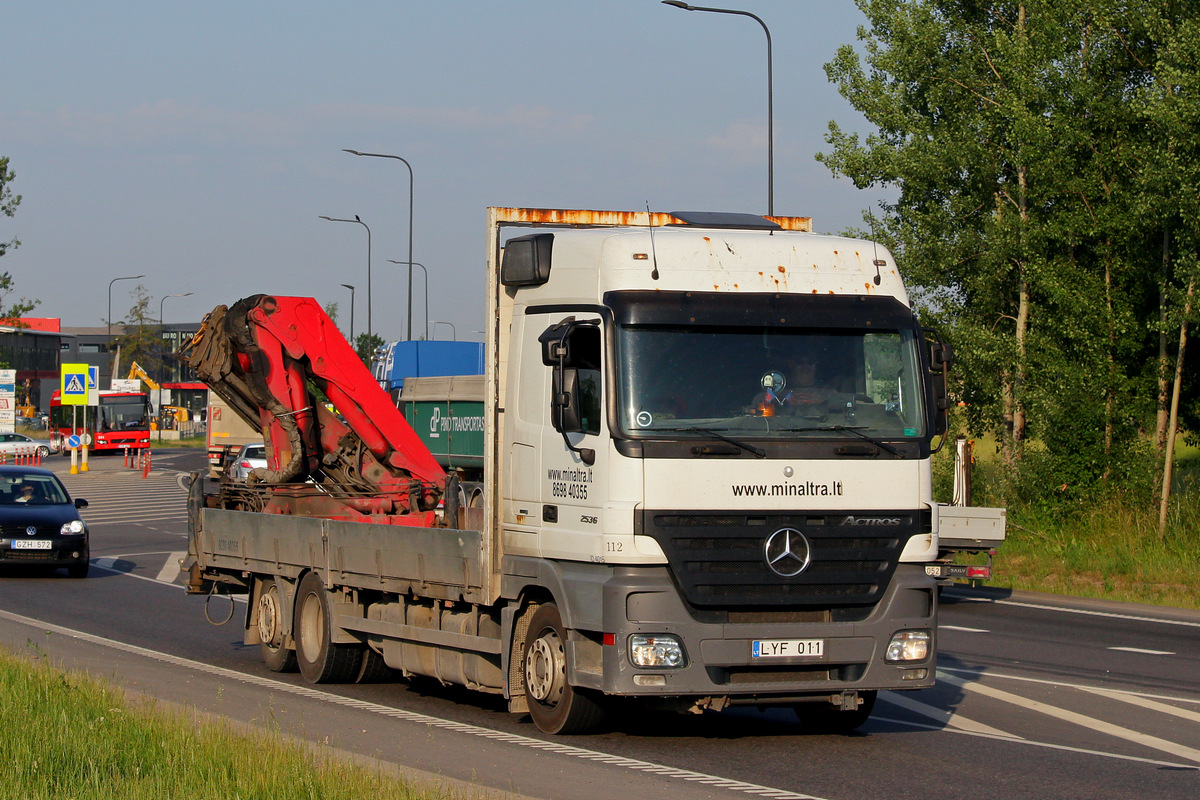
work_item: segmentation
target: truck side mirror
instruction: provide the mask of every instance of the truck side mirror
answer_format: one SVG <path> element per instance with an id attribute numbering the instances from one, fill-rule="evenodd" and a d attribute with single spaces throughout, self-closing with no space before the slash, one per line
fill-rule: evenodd
<path id="1" fill-rule="evenodd" d="M 934 452 L 938 452 L 945 443 L 948 430 L 948 422 L 950 403 L 948 391 L 948 370 L 953 361 L 951 346 L 943 341 L 936 331 L 927 328 L 922 331 L 929 348 L 929 375 L 932 424 L 934 435 L 942 438 Z"/>
<path id="2" fill-rule="evenodd" d="M 596 432 L 600 429 L 589 431 L 585 419 L 585 412 L 593 423 L 598 418 L 599 408 L 586 410 L 580 388 L 580 369 L 599 370 L 600 348 L 599 321 L 576 321 L 574 317 L 569 317 L 545 330 L 539 338 L 542 348 L 543 363 L 553 368 L 550 406 L 552 426 L 562 434 L 565 446 L 578 454 L 583 462 L 590 466 L 595 463 L 595 450 L 588 448 L 579 448 L 570 442 L 567 433 Z M 592 391 L 588 396 L 593 402 L 597 401 L 596 392 Z"/>
<path id="3" fill-rule="evenodd" d="M 501 265 L 501 283 L 508 287 L 533 286 L 541 285 L 549 281 L 552 259 L 552 248 L 554 235 L 550 233 L 540 233 L 511 239 L 505 244 Z"/>
<path id="4" fill-rule="evenodd" d="M 552 420 L 555 428 L 563 433 L 582 432 L 583 430 L 579 406 L 579 389 L 578 370 L 571 368 L 564 368 L 553 372 Z"/>

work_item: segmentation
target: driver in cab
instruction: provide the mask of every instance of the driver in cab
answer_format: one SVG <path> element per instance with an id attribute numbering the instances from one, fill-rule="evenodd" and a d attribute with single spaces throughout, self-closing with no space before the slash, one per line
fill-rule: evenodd
<path id="1" fill-rule="evenodd" d="M 833 388 L 818 377 L 818 364 L 811 354 L 803 353 L 796 356 L 784 358 L 780 370 L 766 372 L 761 380 L 763 390 L 754 398 L 755 413 L 760 416 L 773 416 L 779 413 L 794 413 L 805 407 L 813 408 L 825 403 L 834 392 Z"/>

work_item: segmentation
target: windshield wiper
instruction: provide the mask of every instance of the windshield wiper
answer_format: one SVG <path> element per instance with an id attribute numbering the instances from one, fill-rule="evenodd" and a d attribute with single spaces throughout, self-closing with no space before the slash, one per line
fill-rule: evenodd
<path id="1" fill-rule="evenodd" d="M 676 429 L 682 432 L 690 432 L 708 435 L 735 446 L 753 454 L 759 458 L 766 458 L 766 451 L 745 443 L 723 435 L 711 429 L 693 427 Z"/>
<path id="2" fill-rule="evenodd" d="M 831 431 L 848 431 L 873 444 L 893 454 L 898 457 L 902 457 L 900 451 L 888 444 L 863 432 L 863 430 L 869 428 L 869 426 L 849 426 L 837 424 L 839 425 L 833 425 L 819 426 L 815 428 L 810 428 L 806 430 Z"/>

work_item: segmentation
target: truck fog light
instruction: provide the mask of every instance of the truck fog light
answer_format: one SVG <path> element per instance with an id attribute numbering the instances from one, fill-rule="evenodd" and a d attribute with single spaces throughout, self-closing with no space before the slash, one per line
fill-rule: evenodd
<path id="1" fill-rule="evenodd" d="M 898 632 L 893 635 L 886 650 L 885 661 L 890 662 L 921 661 L 929 657 L 931 634 L 929 630 L 908 630 Z"/>
<path id="2" fill-rule="evenodd" d="M 664 675 L 644 674 L 638 674 L 633 676 L 633 681 L 636 686 L 666 686 L 666 680 Z"/>
<path id="3" fill-rule="evenodd" d="M 673 635 L 663 634 L 632 634 L 629 639 L 630 659 L 634 666 L 641 667 L 668 668 L 680 668 L 686 666 L 686 654 L 679 638 Z"/>
<path id="4" fill-rule="evenodd" d="M 908 669 L 902 670 L 901 679 L 907 681 L 912 681 L 923 680 L 927 678 L 929 670 L 926 668 L 919 668 L 915 669 Z"/>

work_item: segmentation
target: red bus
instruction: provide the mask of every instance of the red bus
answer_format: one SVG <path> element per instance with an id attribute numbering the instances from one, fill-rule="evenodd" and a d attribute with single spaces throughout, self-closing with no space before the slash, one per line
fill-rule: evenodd
<path id="1" fill-rule="evenodd" d="M 100 390 L 98 408 L 79 406 L 61 405 L 59 391 L 53 393 L 50 406 L 51 447 L 61 450 L 66 437 L 82 431 L 84 424 L 84 409 L 87 408 L 88 431 L 93 435 L 88 451 L 97 452 L 149 448 L 152 408 L 148 393 Z M 73 420 L 78 427 L 72 430 Z"/>

